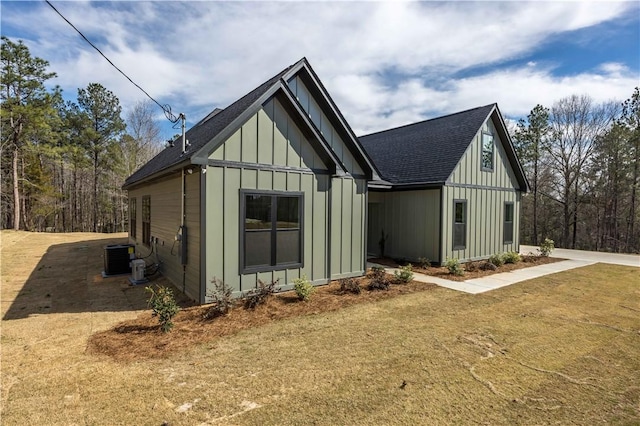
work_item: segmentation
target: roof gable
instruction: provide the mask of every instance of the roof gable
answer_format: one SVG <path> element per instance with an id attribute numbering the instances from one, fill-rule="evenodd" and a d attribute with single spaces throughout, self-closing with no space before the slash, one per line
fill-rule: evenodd
<path id="1" fill-rule="evenodd" d="M 520 184 L 522 190 L 526 190 L 527 186 L 525 178 L 496 104 L 492 104 L 480 107 L 363 136 L 359 138 L 362 145 L 373 160 L 381 174 L 381 178 L 393 185 L 442 185 L 446 183 L 484 123 L 493 116 L 498 120 L 494 123 L 499 133 L 500 139 L 505 141 L 505 150 Z"/>
<path id="2" fill-rule="evenodd" d="M 334 173 L 341 174 L 345 172 L 345 167 L 331 149 L 318 130 L 292 95 L 286 83 L 285 78 L 289 78 L 302 70 L 310 71 L 310 66 L 305 57 L 295 64 L 288 67 L 221 111 L 218 107 L 186 132 L 186 137 L 190 145 L 184 154 L 181 143 L 175 143 L 161 152 L 129 177 L 122 187 L 126 189 L 138 183 L 157 177 L 188 164 L 207 164 L 208 157 L 224 140 L 230 136 L 249 118 L 259 110 L 264 102 L 276 95 L 288 105 L 289 112 L 297 116 L 300 123 L 304 124 L 305 130 L 310 135 L 315 147 L 321 154 L 322 159 L 333 165 L 332 169 Z M 367 163 L 366 155 L 354 134 L 353 142 L 361 152 L 359 162 Z M 373 166 L 368 162 L 367 173 L 368 178 L 372 175 Z M 334 104 L 336 113 L 342 117 Z M 324 91 L 324 87 L 319 87 L 319 91 Z"/>

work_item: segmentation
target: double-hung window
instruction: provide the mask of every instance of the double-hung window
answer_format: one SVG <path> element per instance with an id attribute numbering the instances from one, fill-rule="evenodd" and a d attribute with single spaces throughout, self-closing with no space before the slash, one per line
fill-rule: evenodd
<path id="1" fill-rule="evenodd" d="M 241 190 L 241 263 L 240 268 L 242 273 L 267 271 L 302 267 L 303 261 L 303 237 L 302 233 L 303 225 L 303 193 L 296 192 L 249 191 Z"/>
<path id="2" fill-rule="evenodd" d="M 454 200 L 454 209 L 453 238 L 453 250 L 461 250 L 466 248 L 466 232 L 467 204 L 466 200 Z"/>
<path id="3" fill-rule="evenodd" d="M 129 220 L 130 236 L 132 239 L 136 239 L 137 212 L 136 213 L 137 205 L 137 199 L 135 198 L 131 198 L 129 204 Z"/>
<path id="4" fill-rule="evenodd" d="M 482 141 L 481 169 L 485 171 L 494 171 L 494 138 L 492 134 L 483 132 L 481 135 Z"/>
<path id="5" fill-rule="evenodd" d="M 504 206 L 504 213 L 503 236 L 503 243 L 508 244 L 513 243 L 514 217 L 514 202 L 506 202 Z"/>
<path id="6" fill-rule="evenodd" d="M 145 246 L 150 246 L 151 242 L 151 207 L 150 196 L 142 196 L 142 241 Z"/>

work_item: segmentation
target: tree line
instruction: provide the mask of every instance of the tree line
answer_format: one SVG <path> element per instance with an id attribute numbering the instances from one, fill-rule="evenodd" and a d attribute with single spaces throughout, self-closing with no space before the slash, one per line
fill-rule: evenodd
<path id="1" fill-rule="evenodd" d="M 48 90 L 45 84 L 57 75 L 48 70 L 49 64 L 46 60 L 32 56 L 28 48 L 22 41 L 14 42 L 3 36 L 1 48 L 2 73 L 0 83 L 1 119 L 0 180 L 2 199 L 2 228 L 63 232 L 81 231 L 104 232 L 126 231 L 127 221 L 127 196 L 120 186 L 129 175 L 160 151 L 159 137 L 160 131 L 153 119 L 153 107 L 151 102 L 138 102 L 122 119 L 122 108 L 118 98 L 99 83 L 90 83 L 86 88 L 79 88 L 76 101 L 64 101 L 59 87 Z"/>
<path id="2" fill-rule="evenodd" d="M 45 84 L 56 76 L 46 60 L 32 56 L 23 42 L 14 42 L 2 36 L 1 58 L 2 70 L 0 89 L 2 138 L 0 152 L 0 183 L 2 190 L 2 228 L 63 232 L 76 231 L 110 232 L 127 230 L 127 198 L 120 186 L 129 175 L 160 151 L 159 130 L 153 119 L 153 106 L 149 101 L 136 104 L 123 120 L 120 102 L 113 93 L 96 82 L 78 90 L 77 100 L 64 102 L 60 88 L 47 90 Z M 638 202 L 640 139 L 640 93 L 636 87 L 630 98 L 623 102 L 596 103 L 587 95 L 574 95 L 558 100 L 549 108 L 538 105 L 512 129 L 512 138 L 530 184 L 531 192 L 522 197 L 521 242 L 538 245 L 546 238 L 552 238 L 558 247 L 624 252 L 640 252 L 640 227 Z"/>
<path id="3" fill-rule="evenodd" d="M 525 119 L 520 119 L 512 133 L 512 138 L 530 184 L 531 192 L 523 197 L 521 220 L 521 242 L 536 245 L 546 238 L 552 238 L 558 247 L 603 251 L 639 253 L 640 249 L 640 210 L 638 206 L 640 139 L 640 94 L 637 86 L 630 98 L 621 103 L 615 101 L 596 103 L 587 95 L 573 95 L 557 101 L 549 108 L 537 104 Z"/>

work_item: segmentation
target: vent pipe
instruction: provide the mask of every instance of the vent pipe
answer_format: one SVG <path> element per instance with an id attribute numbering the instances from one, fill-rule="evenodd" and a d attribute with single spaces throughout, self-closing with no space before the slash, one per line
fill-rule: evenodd
<path id="1" fill-rule="evenodd" d="M 184 113 L 180 113 L 179 117 L 181 121 L 182 141 L 182 153 L 183 155 L 186 151 L 187 147 L 186 132 L 186 117 Z"/>

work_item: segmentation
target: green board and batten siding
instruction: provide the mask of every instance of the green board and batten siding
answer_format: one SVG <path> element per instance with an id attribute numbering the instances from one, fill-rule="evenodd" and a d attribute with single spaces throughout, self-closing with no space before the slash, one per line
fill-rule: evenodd
<path id="1" fill-rule="evenodd" d="M 367 191 L 367 180 L 363 177 L 364 172 L 328 117 L 311 94 L 308 88 L 298 75 L 287 82 L 289 87 L 302 107 L 338 158 L 344 165 L 351 177 L 341 178 L 333 178 L 331 188 L 331 279 L 363 275 L 365 268 L 365 258 Z"/>
<path id="2" fill-rule="evenodd" d="M 488 119 L 477 134 L 444 187 L 442 197 L 443 228 L 442 237 L 442 250 L 443 260 L 447 257 L 469 260 L 486 258 L 492 254 L 519 250 L 519 225 L 521 193 L 516 189 L 519 185 L 505 152 L 504 147 L 492 120 Z M 466 248 L 462 250 L 453 250 L 453 212 L 454 200 L 467 200 Z M 494 166 L 493 171 L 482 170 L 481 165 L 482 144 L 481 144 L 482 132 L 488 132 L 494 136 Z M 514 202 L 513 242 L 508 244 L 503 244 L 504 220 L 504 206 L 506 202 Z"/>
<path id="3" fill-rule="evenodd" d="M 223 280 L 238 294 L 255 287 L 257 280 L 269 281 L 279 279 L 284 288 L 290 287 L 294 279 L 304 275 L 317 285 L 329 282 L 329 269 L 331 265 L 331 276 L 363 274 L 364 268 L 362 250 L 364 239 L 364 210 L 366 199 L 366 180 L 359 183 L 350 177 L 332 178 L 325 164 L 277 98 L 271 98 L 262 108 L 210 154 L 209 159 L 219 162 L 207 167 L 206 180 L 206 279 L 208 283 L 215 277 Z M 303 268 L 247 274 L 240 274 L 240 189 L 304 192 L 303 245 Z M 331 226 L 329 220 L 329 209 L 331 209 Z M 343 232 L 337 234 L 336 227 Z M 329 251 L 329 237 L 332 243 Z"/>

